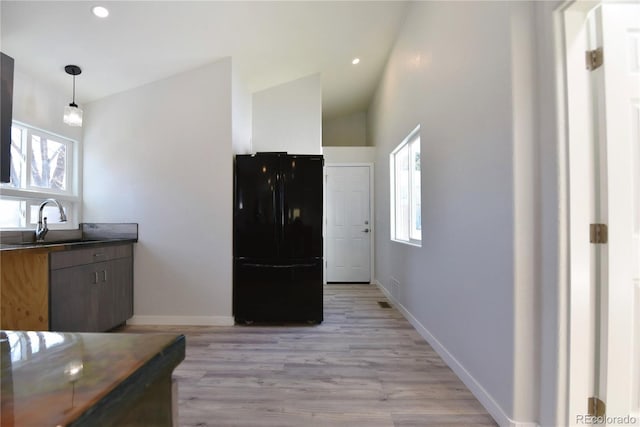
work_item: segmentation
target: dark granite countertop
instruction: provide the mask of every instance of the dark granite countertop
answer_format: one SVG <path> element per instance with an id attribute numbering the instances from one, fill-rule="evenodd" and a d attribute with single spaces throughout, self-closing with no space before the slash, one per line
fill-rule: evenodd
<path id="1" fill-rule="evenodd" d="M 80 249 L 78 248 L 128 243 L 136 243 L 138 239 L 138 224 L 132 223 L 82 223 L 78 229 L 70 230 L 50 230 L 44 242 L 35 242 L 35 235 L 33 231 L 8 232 L 2 232 L 0 246 L 0 251 L 9 251 L 43 249 L 50 251 Z"/>
<path id="2" fill-rule="evenodd" d="M 84 239 L 65 241 L 53 241 L 37 243 L 38 242 L 12 243 L 0 243 L 0 251 L 19 250 L 47 249 L 56 250 L 67 250 L 76 249 L 82 247 L 89 247 L 111 245 L 115 244 L 132 243 L 137 242 L 137 239 L 131 238 L 97 238 L 82 240 Z"/>
<path id="3" fill-rule="evenodd" d="M 87 333 L 0 331 L 2 371 L 1 380 L 2 425 L 29 426 L 110 425 L 123 415 L 119 412 L 131 410 L 126 406 L 147 392 L 148 386 L 163 377 L 170 376 L 172 371 L 185 358 L 185 339 L 183 335 L 163 334 Z"/>

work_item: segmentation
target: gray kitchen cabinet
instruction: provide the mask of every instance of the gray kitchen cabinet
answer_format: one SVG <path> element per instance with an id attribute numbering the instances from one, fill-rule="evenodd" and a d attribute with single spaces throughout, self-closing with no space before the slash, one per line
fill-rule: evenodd
<path id="1" fill-rule="evenodd" d="M 54 331 L 99 332 L 111 329 L 123 323 L 133 315 L 133 251 L 132 244 L 126 244 L 82 249 L 50 253 L 50 329 Z"/>
<path id="2" fill-rule="evenodd" d="M 109 275 L 105 280 L 112 285 L 102 287 L 103 293 L 100 301 L 104 301 L 104 305 L 110 308 L 104 316 L 101 316 L 101 330 L 107 330 L 124 322 L 133 315 L 133 268 L 132 257 L 114 260 L 110 262 L 107 271 Z"/>

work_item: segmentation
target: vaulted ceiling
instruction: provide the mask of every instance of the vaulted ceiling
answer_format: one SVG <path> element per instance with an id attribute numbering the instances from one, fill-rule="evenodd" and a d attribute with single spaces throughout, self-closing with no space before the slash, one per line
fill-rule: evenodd
<path id="1" fill-rule="evenodd" d="M 15 58 L 16 68 L 63 91 L 71 91 L 71 77 L 63 72 L 66 64 L 78 64 L 84 72 L 77 78 L 77 102 L 86 103 L 194 68 L 230 56 L 251 93 L 319 72 L 323 89 L 323 117 L 327 119 L 366 109 L 369 103 L 405 15 L 406 2 L 402 1 L 147 1 L 4 1 L 0 2 L 0 50 Z M 99 3 L 110 10 L 109 18 L 99 19 L 90 10 Z M 356 56 L 361 62 L 354 66 L 351 62 Z"/>

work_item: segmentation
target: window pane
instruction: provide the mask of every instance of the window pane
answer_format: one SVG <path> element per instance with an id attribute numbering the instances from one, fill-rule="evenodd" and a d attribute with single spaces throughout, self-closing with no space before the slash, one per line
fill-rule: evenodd
<path id="1" fill-rule="evenodd" d="M 75 195 L 72 191 L 73 176 L 66 174 L 74 169 L 73 160 L 73 141 L 14 121 L 11 130 L 11 183 L 2 183 L 1 188 L 12 187 L 11 191 L 7 190 L 7 194 L 0 195 L 0 228 L 13 229 L 32 229 L 37 222 L 39 206 L 43 199 L 60 197 L 61 193 L 73 199 Z M 69 221 L 65 224 L 58 224 L 56 228 L 72 228 L 78 224 L 73 216 L 77 204 L 75 200 L 67 200 L 62 204 Z M 48 205 L 43 212 L 51 225 L 61 222 L 59 212 L 55 205 Z M 35 195 L 31 190 L 37 190 L 39 194 Z"/>
<path id="2" fill-rule="evenodd" d="M 25 227 L 26 222 L 25 213 L 26 213 L 25 206 L 25 202 L 18 200 L 0 199 L 0 228 L 14 228 Z"/>
<path id="3" fill-rule="evenodd" d="M 65 191 L 67 179 L 66 174 L 67 149 L 66 145 L 51 139 L 47 139 L 36 135 L 32 135 L 31 144 L 32 157 L 31 168 L 31 185 L 37 187 Z"/>
<path id="4" fill-rule="evenodd" d="M 396 204 L 395 219 L 396 220 L 395 235 L 396 239 L 405 240 L 409 240 L 409 188 L 408 184 L 409 180 L 409 147 L 405 144 L 395 155 L 395 180 L 396 184 L 395 191 Z"/>
<path id="5" fill-rule="evenodd" d="M 48 224 L 56 224 L 60 223 L 60 215 L 58 207 L 54 204 L 51 203 L 46 205 L 43 210 L 43 218 L 46 217 Z M 30 207 L 30 220 L 31 224 L 37 224 L 38 220 L 39 210 L 39 204 L 31 204 Z M 64 210 L 66 215 L 68 211 L 66 204 L 62 203 L 63 210 Z"/>
<path id="6" fill-rule="evenodd" d="M 390 155 L 390 175 L 392 199 L 391 204 L 391 239 L 421 246 L 422 235 L 421 230 L 421 167 L 420 126 L 418 126 L 402 141 Z"/>
<path id="7" fill-rule="evenodd" d="M 27 132 L 24 129 L 12 126 L 11 133 L 11 159 L 10 182 L 7 186 L 18 188 L 23 187 L 25 183 L 26 171 L 26 151 L 24 134 Z"/>
<path id="8" fill-rule="evenodd" d="M 410 144 L 410 157 L 412 170 L 411 177 L 411 218 L 410 237 L 414 240 L 421 240 L 421 183 L 420 160 L 420 138 L 416 137 Z"/>

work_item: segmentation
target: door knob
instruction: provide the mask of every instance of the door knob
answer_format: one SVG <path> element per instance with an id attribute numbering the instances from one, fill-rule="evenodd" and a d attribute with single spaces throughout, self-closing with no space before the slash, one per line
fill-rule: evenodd
<path id="1" fill-rule="evenodd" d="M 363 232 L 368 233 L 370 230 L 367 228 L 363 230 Z"/>

